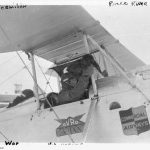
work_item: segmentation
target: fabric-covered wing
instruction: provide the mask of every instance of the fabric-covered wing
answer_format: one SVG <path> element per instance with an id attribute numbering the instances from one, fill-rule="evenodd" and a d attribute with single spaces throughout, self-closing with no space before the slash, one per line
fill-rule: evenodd
<path id="1" fill-rule="evenodd" d="M 111 35 L 90 15 L 80 6 L 52 6 L 28 6 L 24 8 L 9 9 L 5 10 L 0 10 L 0 52 L 7 52 L 20 50 L 29 51 L 33 51 L 37 55 L 43 58 L 56 63 L 67 59 L 82 55 L 87 53 L 83 43 L 83 36 L 81 31 L 85 32 L 91 36 L 101 45 L 105 46 L 114 58 L 127 70 L 131 70 L 137 67 L 145 65 L 144 63 L 130 52 L 122 45 Z M 90 50 L 94 51 L 93 46 Z"/>

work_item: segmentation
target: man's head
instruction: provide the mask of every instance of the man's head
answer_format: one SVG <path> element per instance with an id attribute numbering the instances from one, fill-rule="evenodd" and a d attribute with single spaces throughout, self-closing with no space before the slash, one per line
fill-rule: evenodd
<path id="1" fill-rule="evenodd" d="M 83 56 L 81 60 L 81 64 L 86 67 L 87 66 L 88 66 L 94 63 L 95 60 L 94 59 L 92 55 L 88 54 L 87 54 Z"/>
<path id="2" fill-rule="evenodd" d="M 68 66 L 67 71 L 73 75 L 75 75 L 77 77 L 81 75 L 82 71 L 81 64 L 80 66 L 80 61 L 76 61 L 78 62 L 75 62 Z"/>
<path id="3" fill-rule="evenodd" d="M 26 98 L 30 98 L 34 96 L 34 94 L 32 90 L 30 89 L 26 89 L 22 91 L 22 96 L 24 96 Z"/>

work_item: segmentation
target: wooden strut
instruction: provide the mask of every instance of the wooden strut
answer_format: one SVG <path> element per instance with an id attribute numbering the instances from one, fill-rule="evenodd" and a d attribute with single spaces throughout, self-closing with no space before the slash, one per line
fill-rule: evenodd
<path id="1" fill-rule="evenodd" d="M 95 105 L 98 99 L 98 92 L 94 77 L 94 75 L 93 73 L 91 78 L 92 80 L 92 84 L 94 92 L 94 96 L 95 97 L 91 98 L 91 102 L 87 116 L 85 124 L 83 131 L 83 141 L 81 142 L 85 142 L 87 137 L 89 127 L 93 114 L 95 107 Z M 85 34 L 83 34 L 83 38 L 86 49 L 88 52 L 89 54 L 90 52 L 90 50 L 89 45 L 87 39 L 87 35 Z"/>
<path id="2" fill-rule="evenodd" d="M 39 94 L 39 93 L 37 81 L 36 71 L 35 66 L 34 57 L 33 53 L 29 53 L 30 57 L 30 59 L 32 67 L 33 78 L 34 80 L 33 79 L 34 83 L 34 91 L 38 104 L 37 102 L 38 107 L 37 105 L 38 109 L 40 109 Z"/>

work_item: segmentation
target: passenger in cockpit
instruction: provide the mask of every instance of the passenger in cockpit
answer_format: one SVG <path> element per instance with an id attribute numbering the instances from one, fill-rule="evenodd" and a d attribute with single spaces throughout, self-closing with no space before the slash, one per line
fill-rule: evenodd
<path id="1" fill-rule="evenodd" d="M 9 108 L 15 106 L 27 100 L 32 97 L 34 97 L 34 94 L 32 90 L 30 89 L 26 89 L 24 90 L 23 90 L 21 95 L 17 96 L 13 101 L 14 102 L 8 103 L 10 104 L 6 107 Z"/>
<path id="2" fill-rule="evenodd" d="M 75 101 L 80 100 L 80 99 L 84 94 L 88 87 L 90 82 L 90 79 L 92 75 L 94 72 L 94 68 L 95 68 L 102 74 L 103 74 L 99 66 L 94 59 L 92 55 L 88 54 L 84 56 L 83 57 L 78 63 L 71 64 L 68 68 L 67 70 L 69 74 L 70 74 L 75 77 L 72 79 L 70 79 L 70 83 L 73 79 L 76 80 L 76 84 L 74 84 L 73 88 L 69 90 L 63 90 L 59 93 L 58 97 L 58 101 L 61 103 L 63 103 L 71 101 Z"/>

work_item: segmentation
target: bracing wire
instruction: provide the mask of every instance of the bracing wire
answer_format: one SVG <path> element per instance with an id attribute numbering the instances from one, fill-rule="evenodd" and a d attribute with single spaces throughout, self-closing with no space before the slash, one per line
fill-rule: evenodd
<path id="1" fill-rule="evenodd" d="M 52 91 L 53 93 L 53 90 L 49 82 L 49 81 L 46 76 L 42 69 L 42 68 L 39 64 L 36 58 L 35 57 L 35 62 L 36 60 L 37 64 L 41 71 L 44 76 L 45 79 L 47 83 Z M 52 74 L 52 73 L 51 72 L 51 74 Z M 51 76 L 51 75 L 50 74 L 50 76 Z"/>
<path id="2" fill-rule="evenodd" d="M 49 76 L 48 83 L 46 84 L 45 91 L 47 90 L 48 84 L 51 84 L 49 82 L 51 78 L 51 75 L 53 71 L 52 71 Z M 52 90 L 52 92 L 53 92 L 53 91 Z"/>
<path id="3" fill-rule="evenodd" d="M 8 141 L 10 140 L 0 131 L 0 134 Z"/>
<path id="4" fill-rule="evenodd" d="M 51 110 L 52 110 L 57 119 L 57 120 L 61 120 L 60 119 L 56 112 L 52 106 L 43 92 L 42 90 L 42 94 L 45 99 L 49 105 Z M 26 65 L 24 61 L 18 52 L 16 52 L 19 57 L 24 65 L 26 66 L 25 68 L 27 69 L 33 80 L 34 82 L 35 80 L 32 74 L 27 66 Z M 67 133 L 68 136 L 73 143 L 74 143 L 74 141 L 71 135 L 64 130 L 64 126 L 63 128 L 64 132 Z M 39 87 L 38 83 L 37 86 Z"/>

